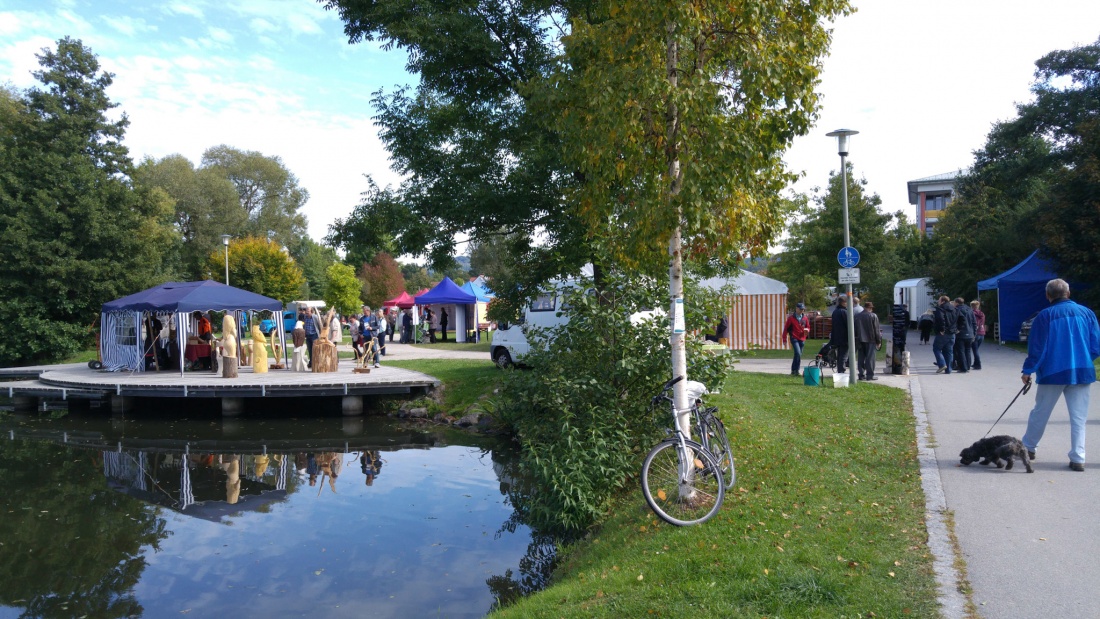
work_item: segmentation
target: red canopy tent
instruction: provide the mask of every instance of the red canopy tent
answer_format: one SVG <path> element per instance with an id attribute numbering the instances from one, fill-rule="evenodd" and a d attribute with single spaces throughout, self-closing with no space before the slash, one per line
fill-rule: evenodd
<path id="1" fill-rule="evenodd" d="M 414 298 L 406 292 L 403 291 L 400 295 L 383 303 L 383 309 L 389 309 L 395 307 L 406 309 L 412 308 L 415 304 Z"/>

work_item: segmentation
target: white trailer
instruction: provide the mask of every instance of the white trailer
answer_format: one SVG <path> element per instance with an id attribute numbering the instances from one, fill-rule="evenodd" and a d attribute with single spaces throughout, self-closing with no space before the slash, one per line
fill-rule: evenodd
<path id="1" fill-rule="evenodd" d="M 929 284 L 931 277 L 905 279 L 896 283 L 894 289 L 894 304 L 907 304 L 910 315 L 910 326 L 915 328 L 920 315 L 926 310 L 935 308 L 935 298 Z"/>

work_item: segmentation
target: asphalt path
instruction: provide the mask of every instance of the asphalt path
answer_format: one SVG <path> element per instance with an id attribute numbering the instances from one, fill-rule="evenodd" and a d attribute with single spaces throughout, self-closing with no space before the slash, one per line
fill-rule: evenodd
<path id="1" fill-rule="evenodd" d="M 876 384 L 905 388 L 913 393 L 915 407 L 922 405 L 930 427 L 935 460 L 931 469 L 938 472 L 946 508 L 953 517 L 958 543 L 972 589 L 971 598 L 981 616 L 990 619 L 1017 617 L 1038 618 L 1095 619 L 1100 617 L 1100 453 L 1086 458 L 1085 473 L 1069 471 L 1069 422 L 1063 400 L 1055 407 L 1033 463 L 1034 473 L 1028 475 L 1018 461 L 1011 472 L 975 464 L 966 467 L 959 465 L 959 452 L 987 433 L 1021 388 L 1020 371 L 1025 354 L 987 342 L 981 350 L 983 369 L 966 373 L 936 374 L 931 346 L 911 345 L 911 377 L 881 375 Z M 989 435 L 1006 434 L 1021 438 L 1036 397 L 1034 389 L 1017 400 Z M 737 364 L 742 371 L 789 373 L 790 361 L 746 359 Z M 1100 397 L 1093 393 L 1087 430 L 1096 438 L 1100 430 Z M 957 608 L 945 601 L 944 617 L 959 617 Z M 929 514 L 929 522 L 939 519 L 939 514 Z"/>

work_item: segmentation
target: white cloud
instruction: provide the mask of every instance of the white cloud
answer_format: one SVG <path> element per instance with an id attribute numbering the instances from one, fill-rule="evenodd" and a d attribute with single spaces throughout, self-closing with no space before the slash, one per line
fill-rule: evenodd
<path id="1" fill-rule="evenodd" d="M 175 2 L 163 8 L 165 11 L 171 14 L 180 15 L 186 15 L 200 19 L 204 18 L 204 13 L 201 8 L 200 8 L 193 3 Z"/>
<path id="2" fill-rule="evenodd" d="M 208 32 L 210 39 L 222 43 L 228 44 L 234 41 L 233 35 L 223 28 L 213 27 L 208 28 Z"/>
<path id="3" fill-rule="evenodd" d="M 133 36 L 136 34 L 157 31 L 156 27 L 149 24 L 143 19 L 126 16 L 120 16 L 116 17 L 108 16 L 104 16 L 102 20 L 115 30 L 126 36 Z"/>
<path id="4" fill-rule="evenodd" d="M 37 83 L 31 73 L 41 68 L 35 55 L 40 53 L 43 48 L 55 48 L 55 40 L 45 36 L 36 36 L 0 47 L 0 73 L 18 87 L 25 88 Z"/>
<path id="5" fill-rule="evenodd" d="M 299 13 L 288 15 L 286 19 L 288 25 L 291 31 L 296 34 L 318 34 L 322 32 L 321 28 L 315 20 L 311 16 Z"/>
<path id="6" fill-rule="evenodd" d="M 11 36 L 19 32 L 23 27 L 22 21 L 18 12 L 5 11 L 7 12 L 0 12 L 0 36 Z"/>
<path id="7" fill-rule="evenodd" d="M 277 27 L 266 19 L 257 17 L 249 21 L 249 26 L 252 31 L 258 34 L 263 34 L 263 33 L 276 31 Z"/>

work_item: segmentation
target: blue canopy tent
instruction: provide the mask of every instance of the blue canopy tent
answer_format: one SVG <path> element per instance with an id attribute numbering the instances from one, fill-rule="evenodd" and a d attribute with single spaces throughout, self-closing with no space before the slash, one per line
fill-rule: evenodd
<path id="1" fill-rule="evenodd" d="M 452 304 L 456 306 L 456 324 L 466 325 L 466 305 L 475 304 L 477 300 L 475 296 L 465 291 L 453 282 L 450 278 L 444 277 L 436 286 L 426 293 L 415 297 L 416 305 L 439 305 Z M 464 330 L 456 330 L 456 342 L 466 342 L 466 334 Z"/>
<path id="2" fill-rule="evenodd" d="M 1045 293 L 1045 287 L 1047 282 L 1058 277 L 1050 263 L 1039 257 L 1037 250 L 1015 266 L 998 275 L 978 282 L 978 291 L 996 290 L 998 302 L 998 329 L 1000 341 L 1020 341 L 1020 325 L 1033 314 L 1049 305 Z"/>
<path id="3" fill-rule="evenodd" d="M 183 359 L 188 333 L 196 330 L 196 322 L 189 317 L 196 311 L 233 311 L 240 325 L 240 314 L 249 311 L 282 311 L 282 303 L 278 300 L 209 280 L 195 282 L 170 282 L 103 304 L 101 310 L 101 354 L 105 368 L 114 371 L 125 369 L 144 372 L 146 344 L 143 337 L 141 326 L 144 315 L 169 318 L 176 328 L 179 359 Z M 156 338 L 156 334 L 148 333 L 148 339 Z M 280 339 L 284 337 L 280 327 Z M 179 366 L 182 374 L 183 363 Z"/>

